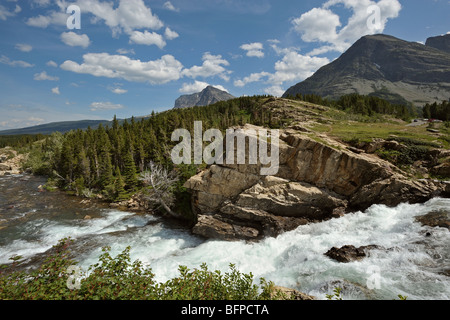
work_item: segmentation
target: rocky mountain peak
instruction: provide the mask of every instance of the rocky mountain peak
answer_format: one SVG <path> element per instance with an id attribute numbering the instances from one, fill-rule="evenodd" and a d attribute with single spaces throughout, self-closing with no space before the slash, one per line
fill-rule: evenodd
<path id="1" fill-rule="evenodd" d="M 374 95 L 394 103 L 409 103 L 420 106 L 437 101 L 447 100 L 450 96 L 450 54 L 441 50 L 415 42 L 410 42 L 387 35 L 380 34 L 362 37 L 336 60 L 320 69 L 311 77 L 287 90 L 283 97 L 294 96 L 298 94 L 314 94 L 333 99 L 337 99 L 343 95 L 355 93 L 363 95 Z M 443 43 L 441 38 L 437 43 Z"/>
<path id="2" fill-rule="evenodd" d="M 221 101 L 225 101 L 236 98 L 225 91 L 219 89 L 212 86 L 209 86 L 200 92 L 189 95 L 184 95 L 178 98 L 175 103 L 175 109 L 182 108 L 198 106 L 205 106 Z"/>

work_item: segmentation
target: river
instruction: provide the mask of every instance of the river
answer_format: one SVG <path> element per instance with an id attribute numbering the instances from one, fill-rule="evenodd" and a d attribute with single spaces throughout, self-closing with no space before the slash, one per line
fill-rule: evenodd
<path id="1" fill-rule="evenodd" d="M 424 204 L 402 204 L 394 208 L 378 205 L 374 205 L 364 212 L 351 213 L 341 218 L 304 226 L 274 238 L 267 238 L 257 243 L 204 240 L 191 234 L 189 230 L 178 227 L 150 214 L 140 214 L 115 210 L 99 203 L 81 203 L 82 199 L 55 192 L 39 192 L 38 186 L 46 182 L 44 178 L 26 175 L 0 176 L 0 264 L 8 263 L 10 257 L 17 254 L 26 258 L 30 258 L 49 249 L 62 238 L 69 237 L 75 240 L 73 248 L 76 258 L 83 270 L 87 271 L 89 265 L 96 263 L 103 247 L 109 245 L 113 256 L 123 251 L 127 246 L 131 246 L 131 257 L 133 261 L 137 259 L 150 266 L 158 281 L 165 281 L 178 275 L 178 265 L 196 268 L 205 262 L 211 270 L 229 271 L 229 263 L 234 263 L 241 272 L 252 272 L 256 280 L 261 277 L 272 281 L 278 285 L 293 288 L 321 299 L 326 299 L 326 294 L 331 294 L 335 287 L 343 288 L 343 299 L 370 299 L 393 300 L 400 294 L 411 300 L 450 300 L 450 233 L 448 229 L 426 227 L 415 221 L 415 217 L 435 210 L 450 209 L 450 199 L 435 198 Z M 369 256 L 360 261 L 345 263 L 335 262 L 323 254 L 331 248 L 347 245 L 362 246 L 373 244 L 386 248 L 371 251 Z M 88 214 L 92 219 L 83 219 Z"/>

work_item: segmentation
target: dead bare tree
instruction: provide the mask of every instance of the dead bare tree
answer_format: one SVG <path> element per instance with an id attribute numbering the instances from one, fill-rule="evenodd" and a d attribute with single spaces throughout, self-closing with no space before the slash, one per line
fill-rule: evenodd
<path id="1" fill-rule="evenodd" d="M 148 169 L 140 174 L 139 178 L 147 187 L 144 193 L 144 198 L 149 201 L 161 205 L 168 213 L 174 217 L 178 218 L 181 216 L 174 212 L 170 207 L 174 204 L 175 198 L 171 190 L 175 183 L 179 181 L 179 178 L 174 171 L 170 171 L 162 166 L 151 161 L 150 161 L 147 167 Z"/>

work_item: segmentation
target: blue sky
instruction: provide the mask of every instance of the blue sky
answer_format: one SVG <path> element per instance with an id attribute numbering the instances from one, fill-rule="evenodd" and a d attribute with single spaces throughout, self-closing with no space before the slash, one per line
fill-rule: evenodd
<path id="1" fill-rule="evenodd" d="M 111 119 L 115 115 L 120 118 L 148 115 L 153 111 L 163 111 L 173 107 L 175 99 L 181 95 L 200 91 L 208 85 L 214 85 L 236 96 L 262 94 L 280 95 L 288 88 L 312 75 L 317 69 L 339 57 L 348 47 L 361 37 L 368 34 L 385 33 L 410 41 L 424 42 L 428 37 L 444 34 L 450 31 L 450 0 L 312 0 L 304 1 L 294 0 L 94 0 L 67 1 L 63 0 L 0 0 L 0 130 L 31 126 L 49 122 L 88 119 Z M 73 4 L 80 8 L 81 29 L 68 29 L 67 20 L 75 16 L 66 9 Z"/>

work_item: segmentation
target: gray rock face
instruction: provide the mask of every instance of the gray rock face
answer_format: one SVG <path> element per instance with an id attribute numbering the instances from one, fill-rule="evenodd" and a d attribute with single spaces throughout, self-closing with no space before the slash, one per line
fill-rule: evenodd
<path id="1" fill-rule="evenodd" d="M 450 33 L 446 35 L 428 38 L 426 42 L 426 46 L 432 47 L 445 52 L 450 53 Z"/>
<path id="2" fill-rule="evenodd" d="M 321 221 L 341 216 L 347 211 L 364 210 L 376 203 L 394 206 L 402 202 L 422 202 L 440 194 L 445 187 L 428 180 L 416 181 L 395 172 L 389 163 L 374 156 L 363 153 L 359 154 L 351 152 L 334 140 L 319 142 L 307 135 L 291 129 L 280 131 L 280 165 L 278 173 L 272 176 L 259 175 L 261 165 L 213 165 L 186 182 L 185 187 L 193 192 L 193 207 L 197 214 L 199 220 L 193 229 L 193 233 L 207 237 L 227 240 L 240 239 L 257 240 L 267 236 L 275 236 L 308 223 Z M 246 124 L 245 129 L 258 128 Z"/>
<path id="3" fill-rule="evenodd" d="M 185 95 L 178 98 L 175 103 L 175 109 L 182 108 L 192 107 L 197 106 L 205 106 L 221 101 L 225 101 L 236 98 L 228 93 L 224 91 L 218 89 L 211 86 L 209 86 L 201 92 L 190 95 Z"/>
<path id="4" fill-rule="evenodd" d="M 315 94 L 333 99 L 337 99 L 343 95 L 355 93 L 363 95 L 373 95 L 395 103 L 402 103 L 409 102 L 419 106 L 437 101 L 447 100 L 450 96 L 450 53 L 417 43 L 404 41 L 391 36 L 383 35 L 375 35 L 362 37 L 338 59 L 320 69 L 311 77 L 287 90 L 283 97 L 299 94 Z M 430 43 L 445 42 L 442 40 L 430 40 Z"/>

